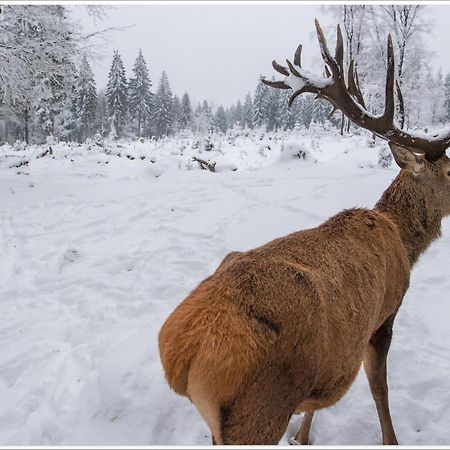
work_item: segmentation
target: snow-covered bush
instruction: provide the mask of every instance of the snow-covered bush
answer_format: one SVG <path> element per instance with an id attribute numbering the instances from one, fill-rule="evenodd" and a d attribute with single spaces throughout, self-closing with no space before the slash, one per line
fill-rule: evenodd
<path id="1" fill-rule="evenodd" d="M 282 150 L 280 154 L 279 161 L 289 161 L 295 158 L 306 160 L 307 159 L 311 159 L 311 154 L 309 149 L 302 143 L 296 140 L 289 140 L 282 146 Z"/>

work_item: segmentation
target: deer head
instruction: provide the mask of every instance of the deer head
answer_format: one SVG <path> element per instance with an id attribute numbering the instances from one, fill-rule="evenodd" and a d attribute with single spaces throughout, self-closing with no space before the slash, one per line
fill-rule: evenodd
<path id="1" fill-rule="evenodd" d="M 324 34 L 316 18 L 315 24 L 322 57 L 325 63 L 325 76 L 317 76 L 302 68 L 301 61 L 302 45 L 298 47 L 295 53 L 293 63 L 286 59 L 287 67 L 280 65 L 274 60 L 272 64 L 275 70 L 286 77 L 283 81 L 262 80 L 266 85 L 280 89 L 291 89 L 293 92 L 289 99 L 289 107 L 297 97 L 304 93 L 313 93 L 319 98 L 329 101 L 334 107 L 333 112 L 339 109 L 355 124 L 370 131 L 388 142 L 395 161 L 400 168 L 412 174 L 417 182 L 432 194 L 435 201 L 442 209 L 442 216 L 450 215 L 450 160 L 445 153 L 450 144 L 450 129 L 428 135 L 428 134 L 402 130 L 395 123 L 395 105 L 394 84 L 396 89 L 400 108 L 403 108 L 403 98 L 399 84 L 395 80 L 395 66 L 394 51 L 391 36 L 387 39 L 387 65 L 384 113 L 376 116 L 367 110 L 356 70 L 354 60 L 350 61 L 347 73 L 347 81 L 345 80 L 343 38 L 339 24 L 337 28 L 336 48 L 334 58 L 330 52 Z"/>

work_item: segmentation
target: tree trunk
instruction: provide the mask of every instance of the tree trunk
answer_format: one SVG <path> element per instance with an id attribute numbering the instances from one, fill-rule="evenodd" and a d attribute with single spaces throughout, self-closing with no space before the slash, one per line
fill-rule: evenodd
<path id="1" fill-rule="evenodd" d="M 26 144 L 29 144 L 29 113 L 27 108 L 26 107 L 24 114 L 24 122 L 25 140 Z"/>
<path id="2" fill-rule="evenodd" d="M 142 137 L 141 136 L 141 112 L 139 109 L 138 114 L 138 138 Z"/>

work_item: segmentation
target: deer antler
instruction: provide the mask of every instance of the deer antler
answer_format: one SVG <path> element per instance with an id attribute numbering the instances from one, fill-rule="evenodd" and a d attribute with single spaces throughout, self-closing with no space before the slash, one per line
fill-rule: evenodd
<path id="1" fill-rule="evenodd" d="M 355 67 L 354 60 L 350 62 L 347 75 L 348 86 L 345 82 L 344 71 L 344 51 L 343 40 L 340 26 L 337 24 L 337 36 L 335 53 L 334 58 L 330 53 L 325 36 L 316 18 L 315 24 L 322 57 L 325 63 L 325 72 L 328 77 L 318 77 L 305 70 L 301 66 L 301 55 L 302 45 L 298 47 L 294 57 L 294 64 L 287 60 L 287 68 L 274 61 L 272 64 L 275 70 L 286 77 L 283 81 L 276 81 L 262 80 L 265 84 L 275 88 L 284 89 L 292 89 L 293 92 L 288 102 L 290 107 L 297 97 L 304 93 L 314 93 L 319 98 L 326 99 L 336 108 L 341 110 L 355 124 L 372 132 L 383 139 L 401 146 L 424 153 L 428 161 L 433 161 L 442 156 L 450 145 L 450 128 L 443 132 L 429 136 L 407 132 L 397 127 L 394 122 L 395 100 L 394 101 L 395 64 L 392 38 L 388 34 L 387 47 L 387 64 L 384 113 L 377 116 L 369 112 L 366 108 Z M 397 92 L 401 108 L 403 108 L 403 98 L 398 84 L 396 84 Z"/>

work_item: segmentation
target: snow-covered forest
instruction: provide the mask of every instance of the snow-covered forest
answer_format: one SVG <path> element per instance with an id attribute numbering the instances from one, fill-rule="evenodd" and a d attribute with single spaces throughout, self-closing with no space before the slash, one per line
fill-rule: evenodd
<path id="1" fill-rule="evenodd" d="M 169 314 L 201 280 L 211 274 L 230 251 L 250 249 L 293 231 L 314 227 L 344 208 L 372 207 L 399 172 L 386 142 L 352 124 L 326 102 L 303 94 L 288 108 L 288 92 L 270 88 L 260 81 L 275 74 L 267 60 L 267 73 L 256 73 L 247 95 L 225 104 L 192 95 L 187 86 L 172 86 L 170 70 L 154 73 L 151 52 L 133 48 L 134 64 L 126 66 L 118 49 L 105 55 L 108 82 L 102 86 L 95 77 L 97 39 L 120 40 L 122 32 L 99 20 L 97 31 L 85 31 L 73 17 L 69 5 L 12 5 L 0 6 L 0 216 L 0 316 L 0 445 L 210 445 L 210 430 L 190 402 L 171 391 L 164 378 L 157 342 L 158 332 Z M 443 236 L 430 247 L 413 271 L 411 285 L 396 320 L 389 360 L 390 411 L 401 445 L 448 445 L 450 441 L 450 344 L 447 264 L 450 247 L 450 221 L 443 221 Z M 432 31 L 433 19 L 426 5 L 366 5 L 323 5 L 317 13 L 341 25 L 344 39 L 346 69 L 354 59 L 362 92 L 370 112 L 380 113 L 384 105 L 386 70 L 386 35 L 392 34 L 396 59 L 396 77 L 404 97 L 404 110 L 396 110 L 396 123 L 404 129 L 427 132 L 450 124 L 450 74 L 440 70 L 427 37 Z M 360 373 L 347 395 L 334 406 L 317 412 L 311 432 L 313 445 L 373 445 L 382 443 L 379 421 L 364 373 Z M 302 416 L 294 415 L 280 443 L 284 446 L 297 431 Z M 106 18 L 109 12 L 100 6 L 82 6 L 92 18 Z M 335 38 L 335 28 L 324 28 L 332 48 Z M 319 74 L 323 66 L 319 53 L 314 64 Z M 284 51 L 290 57 L 298 42 Z"/>
<path id="2" fill-rule="evenodd" d="M 262 75 L 255 74 L 255 88 L 229 108 L 219 105 L 211 106 L 205 98 L 193 104 L 188 91 L 180 97 L 172 93 L 169 76 L 165 71 L 156 79 L 150 78 L 151 55 L 137 54 L 133 67 L 125 68 L 120 54 L 114 50 L 110 67 L 107 86 L 97 86 L 89 57 L 95 36 L 106 31 L 100 29 L 97 33 L 83 34 L 71 18 L 68 6 L 37 6 L 15 5 L 3 7 L 1 18 L 2 33 L 0 77 L 0 143 L 22 141 L 29 143 L 44 143 L 49 137 L 63 141 L 84 142 L 88 139 L 100 140 L 106 137 L 125 139 L 145 138 L 158 139 L 189 130 L 195 133 L 224 133 L 230 129 L 291 130 L 295 127 L 308 129 L 311 123 L 322 124 L 326 123 L 342 132 L 348 133 L 351 125 L 336 114 L 330 117 L 331 108 L 325 103 L 314 101 L 313 96 L 301 96 L 290 109 L 287 105 L 287 93 L 269 89 L 258 80 Z M 432 24 L 425 5 L 397 5 L 391 6 L 346 5 L 322 7 L 324 14 L 331 14 L 342 25 L 345 41 L 347 64 L 354 58 L 363 93 L 373 112 L 379 112 L 384 94 L 380 87 L 386 65 L 385 42 L 388 32 L 393 35 L 397 57 L 397 78 L 406 99 L 403 122 L 408 129 L 443 125 L 450 119 L 450 74 L 434 71 L 431 64 L 432 52 L 426 45 L 426 35 L 430 33 Z M 92 8 L 92 14 L 105 14 L 100 8 Z"/>

